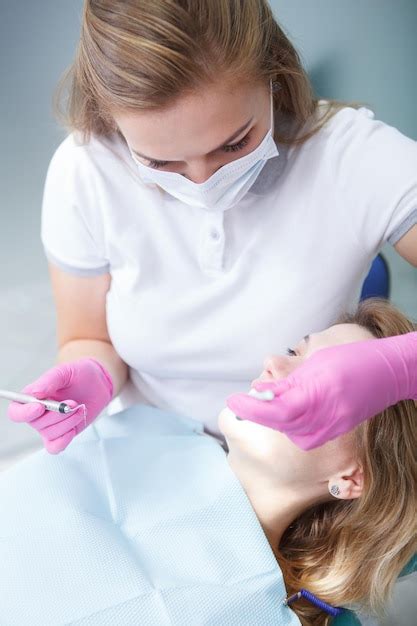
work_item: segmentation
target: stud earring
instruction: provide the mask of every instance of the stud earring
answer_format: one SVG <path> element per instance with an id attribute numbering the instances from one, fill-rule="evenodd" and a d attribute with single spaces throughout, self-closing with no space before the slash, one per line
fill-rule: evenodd
<path id="1" fill-rule="evenodd" d="M 332 495 L 336 497 L 340 495 L 340 488 L 336 485 L 332 485 L 330 489 L 331 496 Z"/>

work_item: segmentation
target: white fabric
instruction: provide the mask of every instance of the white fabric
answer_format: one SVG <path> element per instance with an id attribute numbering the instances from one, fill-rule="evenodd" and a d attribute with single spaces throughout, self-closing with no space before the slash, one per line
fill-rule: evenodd
<path id="1" fill-rule="evenodd" d="M 48 172 L 43 203 L 42 238 L 48 257 L 67 271 L 82 274 L 112 273 L 112 285 L 107 297 L 107 323 L 113 346 L 131 368 L 132 386 L 124 392 L 114 408 L 119 409 L 140 401 L 199 419 L 216 432 L 216 418 L 228 394 L 247 390 L 250 381 L 258 375 L 266 354 L 282 352 L 306 334 L 328 327 L 339 313 L 356 305 L 364 278 L 376 253 L 417 207 L 417 144 L 396 130 L 374 119 L 368 110 L 345 108 L 303 146 L 286 150 L 279 146 L 280 155 L 268 161 L 252 188 L 237 205 L 224 212 L 210 212 L 183 204 L 154 185 L 143 184 L 125 142 L 117 136 L 101 141 L 93 138 L 86 146 L 77 146 L 72 135 L 65 140 L 54 155 Z"/>

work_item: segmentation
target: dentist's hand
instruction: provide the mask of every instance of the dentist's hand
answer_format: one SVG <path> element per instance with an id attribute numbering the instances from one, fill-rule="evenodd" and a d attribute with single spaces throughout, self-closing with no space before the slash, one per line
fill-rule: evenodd
<path id="1" fill-rule="evenodd" d="M 27 422 L 40 433 L 47 451 L 53 454 L 57 454 L 66 448 L 75 436 L 87 427 L 97 416 L 111 400 L 113 393 L 113 383 L 110 375 L 107 371 L 99 362 L 92 358 L 82 358 L 75 361 L 63 363 L 50 369 L 35 381 L 24 388 L 22 392 L 36 397 L 40 399 L 49 399 L 66 402 L 72 407 L 83 404 L 86 410 L 80 408 L 76 411 L 67 415 L 47 410 L 43 405 L 36 403 L 23 404 L 15 402 L 11 402 L 8 408 L 8 417 L 15 422 Z"/>
<path id="2" fill-rule="evenodd" d="M 253 385 L 257 391 L 272 390 L 276 396 L 271 401 L 263 401 L 242 393 L 230 396 L 226 404 L 237 416 L 283 432 L 300 448 L 307 450 L 317 447 L 353 429 L 360 423 L 402 400 L 417 399 L 417 332 L 397 336 L 339 345 L 317 351 L 300 366 L 285 378 L 270 382 L 258 382 Z"/>

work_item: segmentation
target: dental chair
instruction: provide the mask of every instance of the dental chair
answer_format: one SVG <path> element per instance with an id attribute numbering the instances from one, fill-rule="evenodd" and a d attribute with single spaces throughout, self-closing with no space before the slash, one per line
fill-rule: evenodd
<path id="1" fill-rule="evenodd" d="M 391 280 L 389 268 L 386 259 L 379 253 L 373 262 L 367 277 L 363 285 L 360 300 L 364 300 L 373 297 L 379 297 L 389 299 L 390 295 Z"/>
<path id="2" fill-rule="evenodd" d="M 376 620 L 372 618 L 361 618 L 353 612 L 347 610 L 342 614 L 331 621 L 331 626 L 413 626 L 416 622 L 415 616 L 404 615 L 400 617 L 395 617 L 395 607 L 401 605 L 401 596 L 400 589 L 401 585 L 410 581 L 414 589 L 417 583 L 417 555 L 415 555 L 401 573 L 394 592 L 394 601 L 392 606 L 388 609 L 386 618 L 381 621 Z M 405 588 L 405 593 L 408 594 L 409 590 Z"/>

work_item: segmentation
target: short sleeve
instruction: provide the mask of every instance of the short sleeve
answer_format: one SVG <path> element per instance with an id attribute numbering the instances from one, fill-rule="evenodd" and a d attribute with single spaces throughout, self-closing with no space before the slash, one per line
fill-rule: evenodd
<path id="1" fill-rule="evenodd" d="M 365 108 L 357 110 L 347 107 L 334 116 L 334 120 L 329 123 L 332 129 L 328 156 L 329 170 L 337 188 L 338 201 L 347 213 L 359 240 L 368 250 L 379 249 L 386 240 L 393 245 L 417 222 L 417 142 L 407 137 L 396 129 L 374 118 L 373 112 Z"/>
<path id="2" fill-rule="evenodd" d="M 70 135 L 58 148 L 51 161 L 47 173 L 43 196 L 41 230 L 41 240 L 48 260 L 65 271 L 78 275 L 98 275 L 109 272 L 109 264 L 105 254 L 102 217 L 99 208 L 99 195 L 97 191 L 97 176 L 94 170 L 94 166 L 85 147 L 76 144 L 74 137 Z"/>

